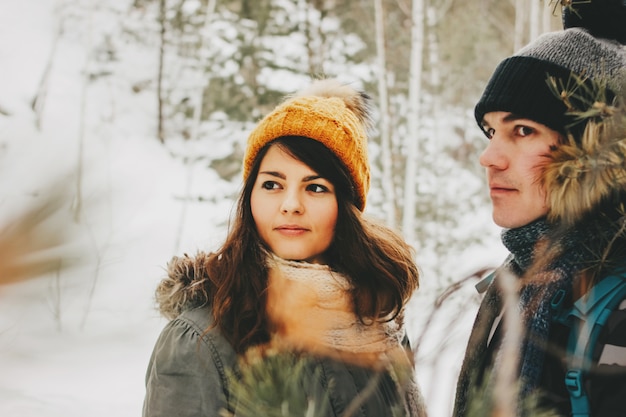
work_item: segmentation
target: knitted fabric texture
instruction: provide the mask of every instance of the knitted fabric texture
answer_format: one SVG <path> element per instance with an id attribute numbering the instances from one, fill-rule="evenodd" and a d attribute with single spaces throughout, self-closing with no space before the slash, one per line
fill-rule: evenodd
<path id="1" fill-rule="evenodd" d="M 353 353 L 385 353 L 401 347 L 403 332 L 401 324 L 395 320 L 383 322 L 377 320 L 369 324 L 362 323 L 354 312 L 350 292 L 352 286 L 347 277 L 331 270 L 328 266 L 285 260 L 269 253 L 267 261 L 269 272 L 268 299 L 268 315 L 277 327 L 277 331 L 283 339 L 298 347 L 308 350 L 323 349 L 333 349 Z"/>
<path id="2" fill-rule="evenodd" d="M 334 153 L 346 167 L 352 179 L 358 201 L 356 205 L 361 211 L 365 208 L 366 198 L 370 184 L 370 171 L 367 148 L 367 129 L 369 122 L 369 96 L 333 79 L 317 80 L 308 88 L 293 95 L 262 119 L 249 136 L 243 162 L 243 177 L 247 178 L 257 155 L 262 148 L 274 139 L 286 136 L 300 136 L 319 141 Z"/>
<path id="3" fill-rule="evenodd" d="M 494 111 L 505 111 L 539 122 L 556 131 L 564 133 L 571 120 L 566 113 L 566 108 L 563 100 L 555 95 L 548 85 L 548 77 L 554 77 L 564 84 L 571 84 L 575 82 L 606 82 L 608 89 L 614 94 L 618 94 L 626 81 L 626 49 L 619 42 L 594 37 L 583 28 L 570 28 L 562 31 L 544 34 L 512 56 L 501 62 L 494 72 L 475 108 L 475 116 L 477 123 L 481 126 L 485 114 Z"/>
<path id="4" fill-rule="evenodd" d="M 561 243 L 567 249 L 561 257 L 532 277 L 530 282 L 524 285 L 520 294 L 519 307 L 526 330 L 525 341 L 521 348 L 520 357 L 520 379 L 522 383 L 520 390 L 520 398 L 525 398 L 537 388 L 540 381 L 550 329 L 553 321 L 554 311 L 551 306 L 552 299 L 558 291 L 571 292 L 576 272 L 581 268 L 584 257 L 583 243 L 574 229 L 571 235 Z M 502 237 L 503 244 L 512 252 L 513 256 L 506 268 L 522 277 L 531 266 L 534 259 L 534 251 L 538 242 L 549 234 L 550 227 L 543 219 L 517 229 L 503 230 Z"/>

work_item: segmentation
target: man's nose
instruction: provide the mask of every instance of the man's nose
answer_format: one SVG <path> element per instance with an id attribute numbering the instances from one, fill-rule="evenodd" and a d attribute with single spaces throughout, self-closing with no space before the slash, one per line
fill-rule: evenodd
<path id="1" fill-rule="evenodd" d="M 507 159 L 504 145 L 501 139 L 494 134 L 481 154 L 479 158 L 479 162 L 483 167 L 488 168 L 505 169 L 507 166 Z"/>

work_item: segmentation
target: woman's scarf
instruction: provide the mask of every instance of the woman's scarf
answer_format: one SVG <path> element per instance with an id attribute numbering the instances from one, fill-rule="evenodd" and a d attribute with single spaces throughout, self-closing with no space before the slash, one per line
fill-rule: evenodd
<path id="1" fill-rule="evenodd" d="M 361 321 L 354 311 L 351 292 L 352 286 L 348 278 L 324 265 L 285 260 L 273 254 L 268 254 L 267 263 L 269 271 L 268 294 L 268 314 L 282 340 L 305 349 L 331 349 L 349 353 L 380 354 L 400 347 L 403 330 L 400 319 L 388 321 L 372 319 L 366 322 Z"/>

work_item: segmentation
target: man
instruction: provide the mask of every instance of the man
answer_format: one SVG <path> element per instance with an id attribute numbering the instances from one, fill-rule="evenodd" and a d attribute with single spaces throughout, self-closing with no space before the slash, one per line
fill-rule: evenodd
<path id="1" fill-rule="evenodd" d="M 510 406 L 516 414 L 538 416 L 538 410 L 549 411 L 554 415 L 626 416 L 626 301 L 614 308 L 593 349 L 592 365 L 582 367 L 579 380 L 565 382 L 576 356 L 567 351 L 569 335 L 581 329 L 563 318 L 573 304 L 600 283 L 626 278 L 619 268 L 626 268 L 626 115 L 624 101 L 626 90 L 626 51 L 625 46 L 626 2 L 592 0 L 577 11 L 568 6 L 564 11 L 564 30 L 544 35 L 500 63 L 475 108 L 476 120 L 490 142 L 479 159 L 486 170 L 495 223 L 503 228 L 502 241 L 511 254 L 493 276 L 477 315 L 459 377 L 454 412 L 455 417 L 491 415 L 497 407 L 498 377 L 507 370 L 507 343 L 519 333 L 519 342 L 515 347 L 515 403 Z M 505 311 L 503 283 L 514 276 L 517 327 L 509 325 Z M 602 13 L 611 15 L 603 22 Z"/>

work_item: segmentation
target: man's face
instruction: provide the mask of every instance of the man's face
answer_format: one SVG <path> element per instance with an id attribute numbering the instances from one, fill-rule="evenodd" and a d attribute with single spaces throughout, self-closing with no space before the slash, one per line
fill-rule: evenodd
<path id="1" fill-rule="evenodd" d="M 498 111 L 485 114 L 483 121 L 483 126 L 489 137 L 489 144 L 480 157 L 480 164 L 486 168 L 489 188 L 493 206 L 493 219 L 496 224 L 505 228 L 515 228 L 523 226 L 547 214 L 548 209 L 545 192 L 541 183 L 542 165 L 549 161 L 547 157 L 552 147 L 558 144 L 560 137 L 559 133 L 537 122 L 519 117 L 511 113 Z"/>

